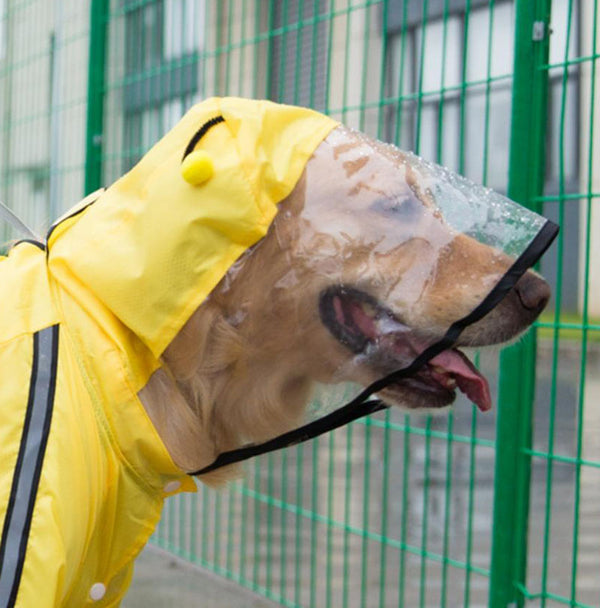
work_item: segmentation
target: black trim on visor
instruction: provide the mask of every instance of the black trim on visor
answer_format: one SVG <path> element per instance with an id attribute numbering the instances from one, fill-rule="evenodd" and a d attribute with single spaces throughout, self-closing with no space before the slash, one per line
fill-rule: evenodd
<path id="1" fill-rule="evenodd" d="M 355 398 L 340 408 L 317 420 L 260 444 L 252 444 L 233 450 L 221 453 L 209 466 L 187 474 L 195 476 L 206 474 L 219 468 L 245 460 L 249 458 L 307 441 L 362 417 L 389 407 L 379 399 L 367 400 L 373 395 L 393 383 L 414 373 L 434 357 L 453 346 L 465 327 L 478 321 L 499 304 L 525 272 L 536 263 L 549 247 L 559 232 L 559 227 L 548 219 L 528 246 L 492 290 L 472 312 L 452 324 L 442 339 L 427 348 L 415 358 L 409 366 L 391 373 L 368 386 Z"/>

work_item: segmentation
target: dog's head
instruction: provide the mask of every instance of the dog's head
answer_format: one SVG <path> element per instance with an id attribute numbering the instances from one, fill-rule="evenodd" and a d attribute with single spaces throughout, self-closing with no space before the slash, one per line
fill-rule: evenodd
<path id="1" fill-rule="evenodd" d="M 460 320 L 481 309 L 500 284 L 510 283 L 510 293 L 444 344 L 483 346 L 511 340 L 531 324 L 549 299 L 548 285 L 532 271 L 524 272 L 541 255 L 538 236 L 545 234 L 545 220 L 507 200 L 432 164 L 342 127 L 332 119 L 308 109 L 233 98 L 214 98 L 197 105 L 129 172 L 105 191 L 85 200 L 52 229 L 48 238 L 48 268 L 56 281 L 77 292 L 82 301 L 93 298 L 109 334 L 117 336 L 141 399 L 178 465 L 186 471 L 244 443 L 271 438 L 300 424 L 314 384 L 339 385 L 350 381 L 366 387 L 383 376 L 429 357 L 427 364 L 377 394 L 387 402 L 411 409 L 440 408 L 451 403 L 458 387 L 484 410 L 492 405 L 487 382 L 457 349 L 441 350 L 440 340 Z M 514 273 L 513 263 L 533 243 L 538 250 Z"/>
<path id="2" fill-rule="evenodd" d="M 237 338 L 236 361 L 221 352 L 216 358 L 228 360 L 230 381 L 224 390 L 247 405 L 252 398 L 265 399 L 268 386 L 275 386 L 280 409 L 297 412 L 306 399 L 310 383 L 355 382 L 365 386 L 395 370 L 405 368 L 430 345 L 439 341 L 453 323 L 471 313 L 509 270 L 516 257 L 489 243 L 476 231 L 484 229 L 481 218 L 464 218 L 464 213 L 482 216 L 482 201 L 472 198 L 491 197 L 490 209 L 483 212 L 485 222 L 498 223 L 505 213 L 496 209 L 500 197 L 410 155 L 339 126 L 318 146 L 290 197 L 280 203 L 278 213 L 266 237 L 237 261 L 210 297 L 205 309 L 215 311 Z M 387 403 L 412 409 L 444 407 L 452 403 L 459 388 L 484 410 L 492 406 L 487 382 L 463 353 L 454 347 L 434 357 L 416 373 L 384 389 L 379 395 Z M 533 271 L 527 271 L 503 300 L 480 320 L 463 329 L 456 346 L 483 346 L 506 342 L 523 333 L 549 301 L 549 285 Z M 474 224 L 468 235 L 460 225 Z"/>

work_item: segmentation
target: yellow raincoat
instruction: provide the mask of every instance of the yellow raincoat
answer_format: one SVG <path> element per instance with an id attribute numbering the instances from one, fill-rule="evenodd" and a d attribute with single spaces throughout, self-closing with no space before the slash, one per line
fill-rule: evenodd
<path id="1" fill-rule="evenodd" d="M 1 448 L 0 485 L 0 607 L 41 608 L 56 606 L 117 606 L 130 582 L 133 561 L 155 528 L 166 495 L 195 490 L 195 482 L 174 465 L 136 395 L 160 364 L 161 353 L 234 262 L 248 248 L 264 236 L 277 211 L 276 205 L 293 189 L 313 151 L 337 123 L 314 111 L 264 102 L 227 98 L 208 100 L 194 107 L 130 172 L 105 191 L 89 196 L 51 229 L 47 244 L 20 242 L 0 262 L 0 444 Z M 215 116 L 225 119 L 207 130 L 193 147 L 205 152 L 202 162 L 210 169 L 201 179 L 183 178 L 181 160 L 193 135 Z"/>

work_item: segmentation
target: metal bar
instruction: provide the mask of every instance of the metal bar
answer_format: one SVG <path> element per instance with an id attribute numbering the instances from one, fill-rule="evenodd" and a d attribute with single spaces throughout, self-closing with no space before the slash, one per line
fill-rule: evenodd
<path id="1" fill-rule="evenodd" d="M 312 442 L 312 466 L 311 470 L 312 476 L 310 509 L 312 514 L 310 530 L 310 595 L 309 608 L 315 608 L 318 606 L 317 599 L 317 563 L 319 543 L 317 525 L 319 512 L 319 486 L 318 482 L 319 476 L 319 437 Z"/>
<path id="2" fill-rule="evenodd" d="M 302 525 L 303 519 L 301 513 L 297 512 L 295 515 L 295 543 L 294 547 L 295 551 L 294 557 L 295 561 L 294 568 L 294 602 L 300 606 L 300 595 L 303 587 L 302 582 L 302 564 L 303 554 L 302 549 L 303 545 L 302 540 Z M 303 477 L 304 451 L 304 444 L 299 444 L 296 450 L 297 459 L 296 464 L 296 504 L 301 508 L 303 504 Z"/>
<path id="3" fill-rule="evenodd" d="M 89 194 L 102 186 L 102 143 L 104 111 L 104 100 L 106 69 L 106 55 L 107 25 L 110 3 L 103 0 L 91 0 L 89 47 L 87 104 L 86 139 L 85 182 L 85 195 Z"/>
<path id="4" fill-rule="evenodd" d="M 496 462 L 495 466 L 493 531 L 489 601 L 490 608 L 505 608 L 510 605 L 523 607 L 525 599 L 517 584 L 525 585 L 530 478 L 530 457 L 524 450 L 531 450 L 536 348 L 535 332 L 529 332 L 523 341 L 503 352 L 500 359 Z M 532 200 L 543 192 L 548 73 L 538 68 L 548 62 L 549 44 L 548 34 L 540 42 L 532 39 L 533 23 L 540 20 L 546 24 L 545 32 L 549 31 L 551 0 L 517 0 L 515 7 L 515 44 L 508 196 L 528 207 L 538 207 Z"/>
<path id="5" fill-rule="evenodd" d="M 383 439 L 383 476 L 381 494 L 381 515 L 380 532 L 383 537 L 387 537 L 389 533 L 389 510 L 390 494 L 389 490 L 390 464 L 390 412 L 388 408 L 385 412 Z M 387 547 L 383 542 L 379 548 L 379 607 L 383 608 L 386 604 L 387 553 Z M 386 76 L 386 69 L 388 54 L 388 36 L 382 36 L 381 45 L 381 63 L 379 97 L 380 101 L 385 96 Z M 384 118 L 383 103 L 378 108 L 377 129 L 377 138 L 384 139 Z M 382 28 L 383 32 L 387 32 L 387 27 L 389 7 L 389 0 L 384 0 L 381 8 Z"/>
<path id="6" fill-rule="evenodd" d="M 332 559 L 334 554 L 333 543 L 333 528 L 328 525 L 326 532 L 326 565 L 325 569 L 326 575 L 325 604 L 326 608 L 330 608 L 334 605 L 332 599 L 333 590 L 332 587 L 333 580 L 332 571 Z M 334 443 L 335 433 L 329 433 L 327 480 L 327 517 L 328 521 L 332 520 L 334 516 L 333 512 L 334 494 L 334 461 L 335 445 Z"/>
<path id="7" fill-rule="evenodd" d="M 555 444 L 555 426 L 557 403 L 558 369 L 560 352 L 559 339 L 559 331 L 555 328 L 560 318 L 562 306 L 562 269 L 559 263 L 557 273 L 554 312 L 554 319 L 555 327 L 552 338 L 552 376 L 549 411 L 549 422 L 547 452 L 550 456 L 554 454 Z M 540 607 L 545 608 L 548 588 L 548 572 L 550 563 L 553 487 L 554 460 L 550 458 L 546 462 L 545 516 L 543 538 L 542 573 L 541 580 L 542 594 Z M 562 81 L 559 140 L 559 202 L 558 221 L 561 226 L 564 221 L 564 204 L 562 197 L 565 191 L 564 168 L 564 128 L 568 70 L 565 67 L 562 77 Z M 569 0 L 568 18 L 565 47 L 565 53 L 568 57 L 571 26 L 572 0 Z M 557 246 L 557 259 L 562 261 L 564 249 L 564 234 L 560 234 L 558 239 Z"/>
<path id="8" fill-rule="evenodd" d="M 553 454 L 536 450 L 523 450 L 527 454 L 545 460 L 551 460 L 562 463 L 578 466 L 585 466 L 600 469 L 600 462 L 595 461 L 582 458 L 560 455 L 555 453 Z"/>
<path id="9" fill-rule="evenodd" d="M 370 503 L 370 483 L 371 473 L 370 469 L 371 447 L 371 418 L 367 417 L 365 421 L 365 430 L 363 482 L 362 519 L 364 529 L 368 531 L 369 525 Z M 362 11 L 364 16 L 363 25 L 364 39 L 362 47 L 362 75 L 360 103 L 363 107 L 367 99 L 368 58 L 369 54 L 369 33 L 371 22 L 371 13 L 368 7 Z M 370 558 L 368 537 L 363 537 L 361 544 L 361 567 L 360 608 L 367 608 L 367 602 Z M 365 131 L 366 112 L 363 108 L 359 114 L 359 127 L 360 131 Z"/>

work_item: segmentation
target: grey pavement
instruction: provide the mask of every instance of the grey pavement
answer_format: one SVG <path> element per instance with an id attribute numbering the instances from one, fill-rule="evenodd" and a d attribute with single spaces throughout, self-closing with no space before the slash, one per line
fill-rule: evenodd
<path id="1" fill-rule="evenodd" d="M 122 608 L 273 608 L 277 605 L 221 577 L 172 556 L 160 549 L 148 544 L 136 562 L 134 577 L 129 591 L 122 604 Z"/>

